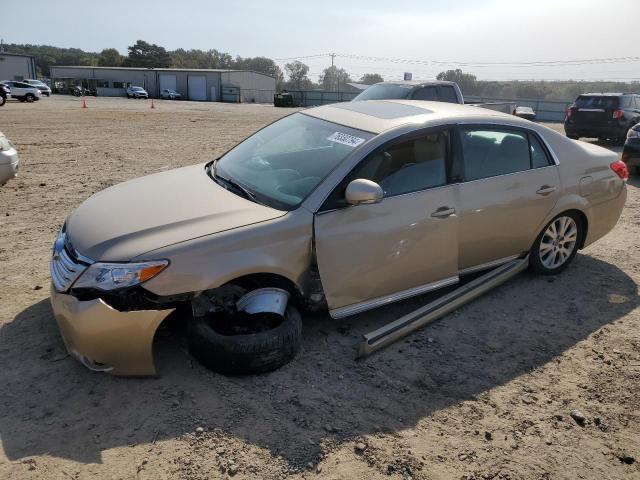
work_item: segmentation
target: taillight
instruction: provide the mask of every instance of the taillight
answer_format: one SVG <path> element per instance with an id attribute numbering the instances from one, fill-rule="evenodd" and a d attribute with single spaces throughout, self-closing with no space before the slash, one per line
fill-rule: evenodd
<path id="1" fill-rule="evenodd" d="M 570 118 L 572 114 L 572 111 L 571 107 L 568 107 L 565 111 L 567 119 L 568 118 Z"/>
<path id="2" fill-rule="evenodd" d="M 619 160 L 610 164 L 610 168 L 619 176 L 621 180 L 626 181 L 629 179 L 629 172 L 627 166 L 623 161 Z"/>
<path id="3" fill-rule="evenodd" d="M 613 113 L 613 119 L 620 119 L 624 118 L 624 111 L 622 110 L 615 110 Z"/>
<path id="4" fill-rule="evenodd" d="M 630 128 L 627 134 L 627 138 L 640 138 L 640 130 L 635 130 L 634 128 Z"/>

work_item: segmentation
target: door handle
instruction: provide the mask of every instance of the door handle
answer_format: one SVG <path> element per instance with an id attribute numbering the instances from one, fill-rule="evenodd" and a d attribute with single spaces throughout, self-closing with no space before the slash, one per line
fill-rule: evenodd
<path id="1" fill-rule="evenodd" d="M 439 208 L 431 214 L 431 217 L 440 218 L 446 218 L 452 215 L 456 212 L 454 208 L 444 206 Z"/>
<path id="2" fill-rule="evenodd" d="M 555 186 L 543 185 L 536 192 L 536 194 L 544 196 L 554 192 L 558 189 Z"/>

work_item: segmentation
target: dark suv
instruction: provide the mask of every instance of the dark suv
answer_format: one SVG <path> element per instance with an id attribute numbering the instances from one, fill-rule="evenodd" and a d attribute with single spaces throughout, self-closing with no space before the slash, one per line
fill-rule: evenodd
<path id="1" fill-rule="evenodd" d="M 567 110 L 564 126 L 566 134 L 569 138 L 577 139 L 581 137 L 591 137 L 603 140 L 610 139 L 616 141 L 620 141 L 625 138 L 628 130 L 640 121 L 640 95 L 634 94 L 612 93 L 591 93 L 580 95 Z"/>
<path id="2" fill-rule="evenodd" d="M 352 101 L 396 99 L 427 100 L 462 104 L 464 101 L 460 90 L 458 86 L 455 82 L 441 81 L 401 81 L 393 82 L 383 82 L 372 85 L 355 97 Z"/>

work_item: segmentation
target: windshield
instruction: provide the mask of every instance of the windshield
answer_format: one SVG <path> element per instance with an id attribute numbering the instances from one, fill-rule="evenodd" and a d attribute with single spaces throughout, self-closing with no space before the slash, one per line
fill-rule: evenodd
<path id="1" fill-rule="evenodd" d="M 254 196 L 257 201 L 281 210 L 293 210 L 313 191 L 328 174 L 359 146 L 375 135 L 370 133 L 336 124 L 299 113 L 295 113 L 264 128 L 235 147 L 213 164 L 213 173 L 217 176 L 233 181 Z"/>
<path id="2" fill-rule="evenodd" d="M 132 90 L 137 91 L 143 91 L 143 88 L 139 87 L 131 87 Z"/>
<path id="3" fill-rule="evenodd" d="M 619 97 L 611 96 L 592 96 L 582 95 L 577 98 L 575 102 L 575 106 L 579 108 L 586 108 L 609 109 L 614 109 L 618 108 L 619 102 Z"/>
<path id="4" fill-rule="evenodd" d="M 409 95 L 414 85 L 392 84 L 376 84 L 369 87 L 353 99 L 353 101 L 375 100 L 394 99 L 406 99 Z"/>

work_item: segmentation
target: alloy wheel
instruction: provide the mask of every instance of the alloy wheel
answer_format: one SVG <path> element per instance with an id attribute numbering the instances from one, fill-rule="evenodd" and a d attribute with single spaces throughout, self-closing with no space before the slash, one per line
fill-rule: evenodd
<path id="1" fill-rule="evenodd" d="M 578 229 L 575 220 L 568 216 L 562 216 L 557 218 L 549 225 L 540 242 L 539 253 L 541 263 L 547 268 L 552 270 L 561 266 L 571 257 L 577 245 L 578 235 Z"/>

